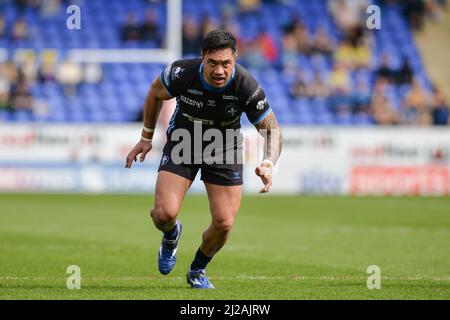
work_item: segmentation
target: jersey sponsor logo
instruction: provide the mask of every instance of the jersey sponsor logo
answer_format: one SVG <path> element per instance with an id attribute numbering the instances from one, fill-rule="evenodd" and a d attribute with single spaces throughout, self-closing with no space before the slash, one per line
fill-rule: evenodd
<path id="1" fill-rule="evenodd" d="M 203 102 L 183 96 L 184 95 L 180 95 L 180 100 L 189 105 L 194 106 L 198 108 L 202 108 L 203 106 Z"/>
<path id="2" fill-rule="evenodd" d="M 163 166 L 169 162 L 170 158 L 166 155 L 164 155 L 161 161 L 161 166 Z"/>
<path id="3" fill-rule="evenodd" d="M 173 76 L 175 78 L 180 78 L 180 75 L 185 69 L 178 66 L 178 67 L 175 68 Z"/>
<path id="4" fill-rule="evenodd" d="M 187 89 L 187 92 L 191 93 L 195 95 L 199 95 L 202 96 L 203 94 L 203 92 L 193 89 Z"/>
<path id="5" fill-rule="evenodd" d="M 238 101 L 238 97 L 231 95 L 223 95 L 223 100 L 231 100 Z"/>
<path id="6" fill-rule="evenodd" d="M 261 90 L 261 88 L 259 85 L 253 94 L 252 94 L 246 102 L 246 106 L 247 105 L 253 100 L 257 97 Z"/>
<path id="7" fill-rule="evenodd" d="M 214 100 L 208 100 L 207 105 L 208 106 L 215 107 L 216 105 L 216 101 Z"/>
<path id="8" fill-rule="evenodd" d="M 263 98 L 265 99 L 259 101 L 256 106 L 256 107 L 258 110 L 262 110 L 266 107 L 268 107 L 268 103 L 269 105 L 267 98 Z"/>
<path id="9" fill-rule="evenodd" d="M 238 106 L 233 103 L 225 106 L 225 112 L 228 117 L 234 117 L 239 111 L 239 110 Z"/>

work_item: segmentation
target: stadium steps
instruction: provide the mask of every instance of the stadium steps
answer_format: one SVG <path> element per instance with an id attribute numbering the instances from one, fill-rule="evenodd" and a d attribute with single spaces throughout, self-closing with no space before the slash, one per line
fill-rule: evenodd
<path id="1" fill-rule="evenodd" d="M 422 31 L 414 33 L 414 35 L 417 45 L 421 51 L 424 63 L 428 72 L 426 73 L 434 75 L 432 81 L 436 82 L 443 91 L 449 101 L 450 99 L 450 60 L 448 57 L 450 50 L 450 6 L 448 6 L 446 10 L 441 12 L 441 20 L 438 22 L 427 20 Z"/>

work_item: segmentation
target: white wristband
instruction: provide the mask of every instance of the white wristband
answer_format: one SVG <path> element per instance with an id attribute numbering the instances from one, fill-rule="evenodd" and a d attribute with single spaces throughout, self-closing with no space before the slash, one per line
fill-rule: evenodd
<path id="1" fill-rule="evenodd" d="M 149 133 L 153 133 L 154 131 L 154 129 L 152 128 L 148 128 L 144 126 L 143 129 L 143 131 Z"/>
<path id="2" fill-rule="evenodd" d="M 152 142 L 152 139 L 144 138 L 146 137 L 141 136 L 141 140 L 144 141 L 148 142 Z"/>
<path id="3" fill-rule="evenodd" d="M 266 163 L 270 165 L 270 172 L 272 175 L 272 173 L 274 166 L 271 160 L 267 159 L 265 159 L 260 163 L 262 164 Z"/>
<path id="4" fill-rule="evenodd" d="M 274 165 L 271 160 L 267 159 L 264 159 L 261 164 L 266 163 L 268 163 L 271 167 L 272 169 L 274 166 Z"/>

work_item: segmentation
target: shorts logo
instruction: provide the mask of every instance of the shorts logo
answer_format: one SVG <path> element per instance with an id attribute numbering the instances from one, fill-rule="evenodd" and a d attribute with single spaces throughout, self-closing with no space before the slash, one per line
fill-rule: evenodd
<path id="1" fill-rule="evenodd" d="M 239 180 L 241 176 L 239 171 L 235 171 L 234 173 L 233 171 L 233 179 L 235 180 Z"/>
<path id="2" fill-rule="evenodd" d="M 239 108 L 234 104 L 229 104 L 225 106 L 225 112 L 228 117 L 233 117 L 238 114 Z"/>
<path id="3" fill-rule="evenodd" d="M 169 157 L 165 155 L 165 157 L 164 155 L 161 161 L 161 166 L 164 166 L 170 159 Z"/>
<path id="4" fill-rule="evenodd" d="M 216 101 L 214 100 L 208 100 L 207 105 L 208 106 L 215 107 L 216 105 Z"/>

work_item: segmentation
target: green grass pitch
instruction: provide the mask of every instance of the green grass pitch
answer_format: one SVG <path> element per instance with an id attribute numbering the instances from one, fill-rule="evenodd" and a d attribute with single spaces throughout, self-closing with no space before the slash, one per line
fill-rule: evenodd
<path id="1" fill-rule="evenodd" d="M 0 299 L 288 299 L 450 299 L 450 198 L 380 197 L 360 197 L 244 196 L 230 241 L 208 266 L 208 274 L 217 290 L 193 290 L 185 283 L 185 273 L 199 244 L 202 231 L 208 225 L 210 217 L 206 197 L 187 195 L 179 218 L 184 224 L 176 267 L 169 276 L 159 275 L 157 268 L 157 252 L 162 235 L 153 227 L 148 213 L 153 201 L 152 196 L 122 195 L 52 195 L 44 194 L 24 195 L 2 194 L 0 198 Z M 78 265 L 81 269 L 81 290 L 66 289 L 66 270 L 69 265 Z M 371 265 L 378 265 L 381 269 L 381 290 L 369 290 L 366 285 L 367 277 L 366 268 Z"/>

